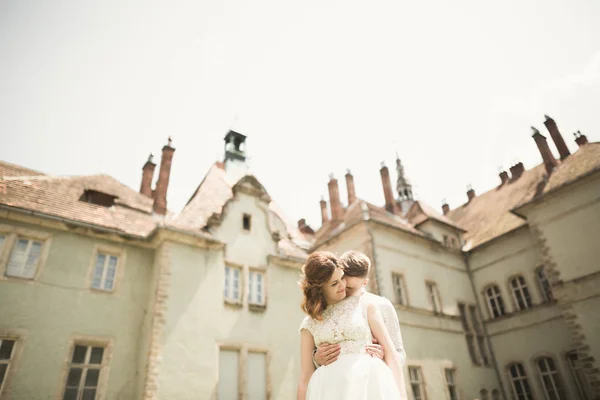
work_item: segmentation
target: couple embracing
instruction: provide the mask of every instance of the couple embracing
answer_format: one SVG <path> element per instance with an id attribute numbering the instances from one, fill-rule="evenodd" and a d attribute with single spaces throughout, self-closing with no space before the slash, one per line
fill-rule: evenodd
<path id="1" fill-rule="evenodd" d="M 366 292 L 370 262 L 368 256 L 356 251 L 345 252 L 339 259 L 332 253 L 321 250 L 310 255 L 303 267 L 303 275 L 300 283 L 304 296 L 301 307 L 307 315 L 300 326 L 301 346 L 301 370 L 298 388 L 298 400 L 403 400 L 407 398 L 402 366 L 406 357 L 403 347 L 397 315 L 394 306 L 385 298 Z"/>

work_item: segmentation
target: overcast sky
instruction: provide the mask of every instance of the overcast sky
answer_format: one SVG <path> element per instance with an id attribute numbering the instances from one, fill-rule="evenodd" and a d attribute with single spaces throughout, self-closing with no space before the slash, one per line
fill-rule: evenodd
<path id="1" fill-rule="evenodd" d="M 158 155 L 170 134 L 176 148 L 168 197 L 169 209 L 179 213 L 213 162 L 223 158 L 223 137 L 231 127 L 248 136 L 247 148 L 255 174 L 292 221 L 305 217 L 314 228 L 320 226 L 319 197 L 326 194 L 329 172 L 337 176 L 344 204 L 346 196 L 343 174 L 350 167 L 355 177 L 357 195 L 376 204 L 384 204 L 379 171 L 381 160 L 393 168 L 396 149 L 419 198 L 439 209 L 444 197 L 453 208 L 465 202 L 468 183 L 480 194 L 498 184 L 498 167 L 508 168 L 517 159 L 529 168 L 542 161 L 529 131 L 532 124 L 550 139 L 542 123 L 544 112 L 555 118 L 571 149 L 577 149 L 571 133 L 580 129 L 592 141 L 600 141 L 600 2 L 596 0 L 510 0 L 498 2 L 471 0 L 390 1 L 277 0 L 143 1 L 38 1 L 4 0 L 0 4 L 0 159 L 57 175 L 109 174 L 135 189 L 139 189 L 141 169 L 150 151 Z"/>

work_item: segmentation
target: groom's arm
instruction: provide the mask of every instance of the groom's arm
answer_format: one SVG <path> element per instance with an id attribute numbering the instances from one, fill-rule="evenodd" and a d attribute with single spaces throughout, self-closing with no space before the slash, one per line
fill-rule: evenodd
<path id="1" fill-rule="evenodd" d="M 399 354 L 400 360 L 402 365 L 404 365 L 406 358 L 406 353 L 404 347 L 398 317 L 395 308 L 391 302 L 386 299 L 386 302 L 379 307 L 381 313 L 386 327 L 396 350 Z"/>

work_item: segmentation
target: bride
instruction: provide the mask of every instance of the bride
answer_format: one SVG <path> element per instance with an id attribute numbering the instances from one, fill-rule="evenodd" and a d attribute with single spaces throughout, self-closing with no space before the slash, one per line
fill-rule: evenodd
<path id="1" fill-rule="evenodd" d="M 400 394 L 404 387 L 402 380 L 400 360 L 378 309 L 365 300 L 366 296 L 350 296 L 346 299 L 344 272 L 336 257 L 332 253 L 323 251 L 310 254 L 303 268 L 303 277 L 300 284 L 304 294 L 302 308 L 308 315 L 301 324 L 301 372 L 298 387 L 297 400 L 388 400 L 403 399 Z M 313 349 L 321 343 L 338 343 L 341 349 L 339 359 L 332 364 L 315 369 L 313 362 Z M 365 346 L 372 343 L 373 337 L 384 347 L 384 360 L 368 355 Z"/>

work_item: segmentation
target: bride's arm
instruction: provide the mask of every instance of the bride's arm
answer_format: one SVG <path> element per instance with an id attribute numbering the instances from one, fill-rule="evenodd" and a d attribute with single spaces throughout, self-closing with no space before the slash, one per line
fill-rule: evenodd
<path id="1" fill-rule="evenodd" d="M 315 345 L 313 335 L 306 329 L 301 329 L 301 369 L 297 393 L 297 400 L 306 400 L 306 393 L 309 381 L 315 369 L 312 358 Z"/>
<path id="2" fill-rule="evenodd" d="M 369 325 L 373 335 L 380 345 L 382 345 L 384 349 L 384 361 L 392 371 L 402 397 L 406 396 L 406 391 L 403 373 L 399 354 L 395 349 L 393 342 L 386 328 L 380 312 L 373 304 L 369 304 L 367 311 Z"/>

